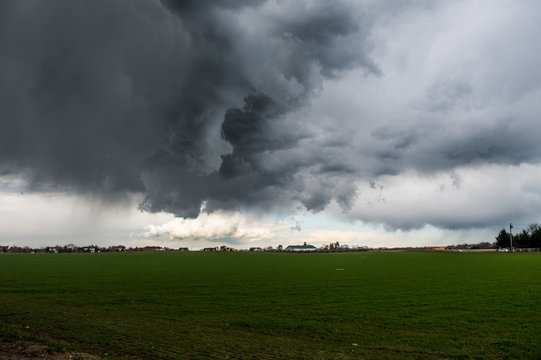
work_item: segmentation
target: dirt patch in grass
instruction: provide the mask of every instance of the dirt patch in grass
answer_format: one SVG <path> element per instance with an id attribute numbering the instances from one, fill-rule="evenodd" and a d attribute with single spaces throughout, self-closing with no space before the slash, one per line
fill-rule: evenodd
<path id="1" fill-rule="evenodd" d="M 57 360 L 99 360 L 100 358 L 90 354 L 70 352 L 71 353 L 64 353 L 52 352 L 47 346 L 39 344 L 23 341 L 20 342 L 0 342 L 0 360 L 19 360 L 34 359 Z"/>

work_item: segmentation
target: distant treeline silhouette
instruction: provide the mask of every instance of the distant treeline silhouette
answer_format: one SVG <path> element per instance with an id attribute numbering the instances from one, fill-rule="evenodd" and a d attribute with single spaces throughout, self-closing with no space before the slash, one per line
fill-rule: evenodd
<path id="1" fill-rule="evenodd" d="M 514 248 L 541 248 L 541 227 L 538 223 L 534 223 L 529 225 L 527 229 L 523 229 L 521 232 L 512 235 L 503 228 L 496 237 L 496 246 L 499 248 L 511 248 L 511 238 L 512 240 L 512 244 Z"/>

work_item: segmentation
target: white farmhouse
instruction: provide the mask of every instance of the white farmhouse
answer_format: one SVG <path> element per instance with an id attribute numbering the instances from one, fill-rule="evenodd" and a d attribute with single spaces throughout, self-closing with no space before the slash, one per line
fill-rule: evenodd
<path id="1" fill-rule="evenodd" d="M 285 250 L 285 251 L 304 252 L 310 252 L 315 251 L 318 249 L 314 246 L 312 245 L 308 245 L 305 241 L 303 245 L 289 245 Z"/>

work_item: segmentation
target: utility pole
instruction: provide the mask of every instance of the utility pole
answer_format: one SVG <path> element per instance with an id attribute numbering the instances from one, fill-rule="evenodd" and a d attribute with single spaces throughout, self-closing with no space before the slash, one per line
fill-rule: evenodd
<path id="1" fill-rule="evenodd" d="M 514 252 L 513 247 L 513 242 L 512 229 L 513 227 L 511 223 L 509 225 L 510 232 L 509 230 L 510 242 L 511 252 Z"/>

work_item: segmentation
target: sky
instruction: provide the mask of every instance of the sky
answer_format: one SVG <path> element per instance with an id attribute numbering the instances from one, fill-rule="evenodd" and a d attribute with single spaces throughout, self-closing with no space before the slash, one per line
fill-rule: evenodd
<path id="1" fill-rule="evenodd" d="M 537 44 L 541 4 L 537 1 L 455 0 L 451 1 L 301 0 L 183 0 L 4 0 L 0 5 L 0 244 L 38 247 L 57 244 L 140 245 L 199 248 L 224 244 L 239 248 L 308 242 L 317 246 L 336 241 L 358 246 L 422 246 L 493 241 L 499 230 L 512 222 L 517 230 L 541 219 L 541 120 L 541 49 Z"/>

